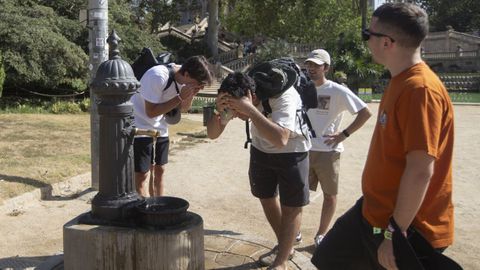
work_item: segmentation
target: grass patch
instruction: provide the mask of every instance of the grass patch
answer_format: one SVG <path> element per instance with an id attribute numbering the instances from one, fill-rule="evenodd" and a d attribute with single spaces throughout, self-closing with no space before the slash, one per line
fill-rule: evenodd
<path id="1" fill-rule="evenodd" d="M 452 102 L 461 103 L 480 103 L 480 93 L 478 92 L 449 92 L 449 96 L 450 96 Z M 370 102 L 373 100 L 379 100 L 383 97 L 381 93 L 373 93 L 375 94 L 367 95 L 359 95 L 360 98 L 365 102 Z"/>
<path id="2" fill-rule="evenodd" d="M 25 114 L 3 113 L 0 118 L 0 202 L 4 200 L 38 188 L 54 184 L 91 170 L 90 157 L 90 115 L 85 113 L 81 114 Z M 178 147 L 183 147 L 193 145 L 195 140 L 200 140 L 204 128 L 201 121 L 194 121 L 183 117 L 179 124 L 170 126 L 169 131 L 172 140 L 177 141 L 181 138 L 188 138 L 185 146 L 178 142 Z M 172 144 L 172 151 L 176 148 L 176 144 Z"/>
<path id="3" fill-rule="evenodd" d="M 455 92 L 449 92 L 450 97 L 453 103 L 454 102 L 458 102 L 463 103 L 461 102 L 470 103 L 480 103 L 480 92 L 475 93 Z"/>
<path id="4" fill-rule="evenodd" d="M 206 106 L 215 106 L 215 98 L 213 97 L 201 97 L 195 96 L 192 102 L 192 105 L 189 111 L 189 112 L 194 113 L 202 113 L 203 111 L 203 107 Z"/>

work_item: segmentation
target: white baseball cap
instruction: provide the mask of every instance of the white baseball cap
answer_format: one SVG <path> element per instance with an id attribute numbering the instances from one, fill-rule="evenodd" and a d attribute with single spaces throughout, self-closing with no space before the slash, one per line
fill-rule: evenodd
<path id="1" fill-rule="evenodd" d="M 321 65 L 325 64 L 330 65 L 330 56 L 327 51 L 326 51 L 322 49 L 316 49 L 309 53 L 305 62 L 310 61 L 315 63 L 319 65 Z"/>

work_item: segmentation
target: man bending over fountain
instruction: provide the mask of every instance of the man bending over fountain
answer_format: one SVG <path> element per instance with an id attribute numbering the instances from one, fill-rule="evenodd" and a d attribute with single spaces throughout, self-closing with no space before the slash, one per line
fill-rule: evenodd
<path id="1" fill-rule="evenodd" d="M 221 85 L 216 101 L 216 107 L 219 113 L 213 116 L 207 123 L 207 132 L 210 139 L 218 138 L 224 130 L 229 120 L 234 117 L 252 122 L 251 132 L 252 138 L 250 153 L 249 175 L 252 194 L 259 199 L 266 217 L 272 228 L 278 240 L 278 245 L 270 252 L 261 256 L 259 263 L 265 266 L 269 265 L 271 269 L 286 269 L 288 260 L 294 255 L 293 245 L 296 234 L 300 229 L 302 207 L 309 203 L 308 169 L 309 163 L 308 152 L 311 146 L 310 139 L 308 135 L 308 127 L 302 122 L 298 112 L 302 105 L 300 96 L 293 85 L 296 80 L 296 72 L 291 68 L 271 62 L 265 62 L 254 67 L 249 73 L 251 77 L 237 72 L 229 75 Z M 267 116 L 263 113 L 264 109 L 262 104 L 267 104 L 271 107 L 271 113 Z"/>
<path id="2" fill-rule="evenodd" d="M 209 69 L 207 60 L 202 56 L 192 56 L 182 65 L 158 65 L 151 68 L 142 76 L 139 92 L 132 96 L 131 101 L 134 107 L 135 124 L 137 128 L 146 129 L 152 129 L 158 131 L 158 135 L 154 148 L 152 137 L 136 136 L 134 142 L 135 180 L 137 192 L 142 196 L 164 196 L 164 177 L 165 165 L 168 161 L 169 140 L 168 129 L 169 119 L 165 116 L 173 110 L 177 110 L 170 125 L 179 121 L 180 111 L 187 111 L 191 106 L 193 98 L 206 84 L 210 84 L 212 80 L 212 75 Z M 147 186 L 149 172 L 153 173 L 151 183 Z"/>

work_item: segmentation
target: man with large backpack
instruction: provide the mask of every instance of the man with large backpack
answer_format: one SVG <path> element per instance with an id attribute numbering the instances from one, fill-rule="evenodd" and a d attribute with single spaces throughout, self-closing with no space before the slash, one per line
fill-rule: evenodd
<path id="1" fill-rule="evenodd" d="M 174 124 L 180 120 L 180 111 L 187 111 L 191 106 L 193 98 L 205 85 L 212 83 L 212 76 L 207 60 L 202 56 L 194 56 L 187 59 L 183 65 L 170 64 L 166 65 L 156 65 L 148 69 L 145 73 L 141 75 L 139 92 L 131 97 L 134 109 L 135 127 L 142 129 L 153 129 L 158 131 L 160 135 L 156 140 L 154 148 L 152 137 L 136 136 L 134 142 L 135 180 L 137 192 L 142 196 L 164 196 L 164 182 L 163 177 L 166 163 L 168 163 L 168 151 L 169 147 L 168 124 Z M 153 173 L 153 181 L 147 186 L 149 172 Z"/>
<path id="2" fill-rule="evenodd" d="M 371 113 L 366 104 L 359 98 L 348 88 L 325 78 L 330 66 L 330 56 L 326 50 L 318 49 L 311 52 L 306 59 L 305 64 L 309 77 L 314 83 L 316 87 L 316 93 L 315 97 L 318 101 L 317 108 L 310 109 L 307 113 L 317 137 L 312 139 L 312 148 L 310 152 L 310 164 L 309 181 L 311 190 L 316 190 L 319 182 L 320 182 L 323 193 L 323 202 L 319 227 L 314 238 L 314 243 L 317 247 L 327 231 L 335 211 L 337 198 L 340 163 L 340 156 L 344 149 L 342 143 L 346 139 L 358 129 L 361 128 L 370 117 Z M 345 129 L 340 130 L 344 113 L 347 111 L 357 116 L 353 120 Z"/>
<path id="3" fill-rule="evenodd" d="M 272 61 L 257 64 L 248 74 L 236 73 L 227 77 L 219 90 L 219 94 L 216 100 L 217 109 L 220 113 L 211 118 L 207 123 L 207 132 L 210 139 L 219 138 L 230 118 L 224 119 L 223 113 L 226 109 L 233 111 L 233 116 L 252 122 L 251 129 L 252 138 L 251 143 L 249 173 L 250 185 L 252 194 L 260 200 L 264 213 L 278 240 L 278 245 L 270 252 L 261 256 L 259 262 L 263 265 L 270 265 L 271 269 L 287 269 L 287 262 L 294 254 L 293 245 L 296 235 L 300 228 L 302 207 L 309 203 L 308 176 L 308 152 L 311 146 L 310 137 L 305 135 L 308 131 L 308 127 L 301 119 L 300 113 L 302 106 L 300 95 L 294 87 L 297 77 L 296 71 L 287 66 Z M 267 99 L 272 112 L 265 116 L 262 104 Z M 245 95 L 238 97 L 232 91 L 240 88 Z"/>

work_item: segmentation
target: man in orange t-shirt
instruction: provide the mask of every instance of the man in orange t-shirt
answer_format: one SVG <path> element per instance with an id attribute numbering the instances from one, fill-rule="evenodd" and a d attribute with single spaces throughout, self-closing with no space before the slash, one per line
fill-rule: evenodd
<path id="1" fill-rule="evenodd" d="M 439 79 L 421 59 L 420 46 L 428 31 L 428 17 L 424 10 L 413 4 L 401 3 L 390 3 L 381 6 L 375 10 L 369 29 L 364 29 L 361 34 L 367 42 L 374 60 L 388 69 L 392 78 L 382 98 L 379 108 L 379 113 L 362 178 L 363 196 L 352 209 L 340 217 L 315 251 L 312 261 L 319 269 L 398 269 L 391 237 L 396 223 L 402 234 L 407 236 L 407 229 L 412 227 L 425 238 L 436 251 L 440 252 L 453 243 L 452 166 L 452 161 L 454 130 L 452 105 L 446 89 Z"/>

